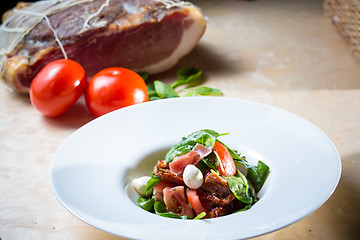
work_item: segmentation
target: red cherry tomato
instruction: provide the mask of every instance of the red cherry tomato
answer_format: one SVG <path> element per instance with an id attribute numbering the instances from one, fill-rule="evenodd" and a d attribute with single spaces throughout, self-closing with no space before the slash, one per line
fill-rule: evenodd
<path id="1" fill-rule="evenodd" d="M 219 142 L 216 141 L 214 145 L 213 149 L 218 155 L 220 159 L 218 168 L 220 175 L 234 175 L 236 172 L 236 168 L 235 163 L 230 153 L 224 145 Z"/>
<path id="2" fill-rule="evenodd" d="M 148 101 L 149 97 L 148 96 L 147 87 L 142 77 L 132 70 L 118 67 L 111 67 L 100 71 L 93 77 L 89 81 L 85 94 L 85 98 L 87 106 L 91 113 L 96 117 L 98 117 L 109 112 L 128 106 Z"/>
<path id="3" fill-rule="evenodd" d="M 56 117 L 62 114 L 72 105 L 76 102 L 85 90 L 87 82 L 87 79 L 85 71 L 82 66 L 73 60 L 65 59 L 60 59 L 47 64 L 35 77 L 32 82 L 30 88 L 30 99 L 34 107 L 44 115 L 50 117 Z"/>

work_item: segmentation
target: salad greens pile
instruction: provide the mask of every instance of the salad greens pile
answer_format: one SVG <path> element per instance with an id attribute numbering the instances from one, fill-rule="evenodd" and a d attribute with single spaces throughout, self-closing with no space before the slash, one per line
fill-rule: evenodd
<path id="1" fill-rule="evenodd" d="M 176 81 L 170 85 L 156 79 L 153 83 L 147 83 L 148 92 L 150 101 L 168 98 L 173 98 L 183 96 L 183 97 L 196 96 L 221 96 L 222 92 L 218 89 L 205 86 L 197 86 L 200 84 L 203 71 L 199 69 L 191 67 L 184 67 L 177 71 L 177 81 Z M 148 73 L 139 73 L 146 82 L 150 76 Z M 179 91 L 178 86 L 187 86 Z"/>
<path id="2" fill-rule="evenodd" d="M 257 165 L 252 165 L 247 162 L 246 157 L 242 155 L 236 150 L 230 148 L 218 140 L 219 137 L 228 133 L 221 134 L 209 129 L 203 129 L 190 134 L 186 137 L 183 137 L 179 143 L 171 147 L 171 148 L 167 153 L 164 160 L 169 163 L 176 157 L 187 153 L 192 150 L 197 143 L 199 143 L 207 147 L 214 147 L 215 142 L 217 141 L 224 145 L 231 155 L 235 163 L 236 167 L 241 166 L 246 168 L 245 174 L 243 169 L 237 168 L 235 175 L 225 176 L 227 175 L 221 176 L 224 180 L 225 179 L 229 188 L 236 199 L 233 201 L 239 201 L 239 204 L 233 204 L 237 206 L 241 206 L 241 208 L 233 209 L 236 212 L 243 211 L 248 209 L 259 200 L 257 194 L 261 189 L 265 182 L 270 171 L 270 169 L 266 164 L 259 160 Z M 155 201 L 154 191 L 149 191 L 153 193 L 148 196 L 138 198 L 137 203 L 140 207 L 147 211 L 155 213 L 161 216 L 182 219 L 189 219 L 189 216 L 180 216 L 174 213 L 167 212 L 166 209 L 165 203 L 161 201 Z M 220 159 L 216 153 L 212 152 L 211 154 L 201 159 L 197 166 L 203 174 L 210 171 L 220 176 L 218 169 Z M 146 193 L 161 181 L 161 178 L 157 176 L 152 171 L 152 175 L 146 186 Z M 194 219 L 198 219 L 202 218 L 207 214 L 204 212 L 195 217 Z"/>

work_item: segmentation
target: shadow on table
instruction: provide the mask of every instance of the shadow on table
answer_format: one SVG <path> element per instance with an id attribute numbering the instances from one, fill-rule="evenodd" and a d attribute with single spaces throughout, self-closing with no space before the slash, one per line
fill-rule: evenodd
<path id="1" fill-rule="evenodd" d="M 48 123 L 49 124 L 62 128 L 70 128 L 77 129 L 94 119 L 96 117 L 93 117 L 87 108 L 83 97 L 82 97 L 73 105 L 62 115 L 58 117 L 54 118 L 44 117 L 44 121 Z"/>
<path id="2" fill-rule="evenodd" d="M 224 54 L 220 54 L 217 52 L 209 45 L 200 43 L 187 55 L 182 58 L 175 66 L 168 70 L 162 73 L 151 76 L 149 80 L 157 80 L 173 82 L 177 80 L 176 72 L 184 67 L 192 67 L 197 68 L 202 70 L 204 79 L 206 80 L 206 76 L 220 75 L 225 73 L 228 75 L 237 74 L 243 67 L 238 61 L 236 65 L 229 61 Z"/>
<path id="3" fill-rule="evenodd" d="M 360 181 L 359 177 L 360 163 L 360 153 L 359 153 L 342 158 L 342 167 L 343 167 L 341 179 L 335 191 L 330 199 L 319 210 L 322 218 L 318 219 L 320 224 L 325 226 L 329 236 L 332 236 L 332 239 L 357 239 L 360 235 L 360 230 L 359 226 L 360 218 Z"/>

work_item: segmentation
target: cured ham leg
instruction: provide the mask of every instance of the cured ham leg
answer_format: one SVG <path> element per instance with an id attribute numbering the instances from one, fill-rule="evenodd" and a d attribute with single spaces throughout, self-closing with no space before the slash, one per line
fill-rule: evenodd
<path id="1" fill-rule="evenodd" d="M 12 50 L 7 47 L 14 43 L 0 42 L 0 58 L 2 66 L 1 76 L 7 85 L 18 91 L 27 93 L 32 80 L 44 65 L 54 60 L 66 57 L 80 63 L 85 69 L 89 78 L 103 68 L 115 66 L 128 68 L 136 71 L 154 74 L 164 71 L 172 67 L 195 47 L 205 30 L 206 22 L 200 10 L 195 5 L 177 0 L 171 1 L 139 0 L 64 0 L 60 3 L 69 2 L 69 7 L 63 7 L 54 12 L 46 13 L 44 18 L 25 34 Z M 5 19 L 0 29 L 0 36 L 21 30 L 21 24 L 13 26 L 17 16 L 23 15 L 28 17 L 37 9 L 36 4 L 50 1 L 41 1 L 23 6 L 19 6 L 5 14 Z M 12 39 L 6 38 L 6 42 Z"/>

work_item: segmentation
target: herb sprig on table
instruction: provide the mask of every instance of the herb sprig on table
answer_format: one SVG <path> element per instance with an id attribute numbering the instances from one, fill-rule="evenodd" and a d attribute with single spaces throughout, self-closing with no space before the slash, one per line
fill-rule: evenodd
<path id="1" fill-rule="evenodd" d="M 168 98 L 196 96 L 219 96 L 223 95 L 220 89 L 203 86 L 199 86 L 201 82 L 203 71 L 199 69 L 191 67 L 184 67 L 177 71 L 177 80 L 170 85 L 163 82 L 159 80 L 156 80 L 152 83 L 147 83 L 148 92 L 150 101 Z M 149 74 L 145 73 L 140 73 L 140 74 L 146 82 L 149 78 Z M 185 88 L 179 89 L 178 87 L 182 86 Z"/>

